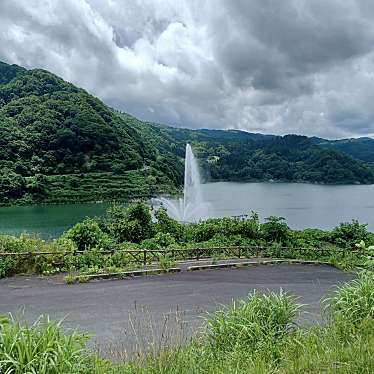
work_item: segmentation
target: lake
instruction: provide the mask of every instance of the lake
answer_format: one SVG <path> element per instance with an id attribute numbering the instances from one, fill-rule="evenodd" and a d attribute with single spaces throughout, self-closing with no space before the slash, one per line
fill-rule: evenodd
<path id="1" fill-rule="evenodd" d="M 312 228 L 330 229 L 342 222 L 357 219 L 363 223 L 368 223 L 369 230 L 374 231 L 374 185 L 323 185 L 296 183 L 232 183 L 219 182 L 204 185 L 204 195 L 211 204 L 214 210 L 214 215 L 218 217 L 239 215 L 253 210 L 259 213 L 261 220 L 271 215 L 285 217 L 290 227 L 297 229 Z"/>
<path id="2" fill-rule="evenodd" d="M 64 231 L 76 223 L 81 221 L 86 217 L 100 216 L 105 212 L 109 204 L 105 203 L 87 203 L 83 204 L 49 205 L 18 206 L 8 207 L 0 207 L 0 233 L 5 233 L 14 235 L 18 235 L 22 233 L 35 233 L 46 239 L 54 238 L 58 236 Z"/>
<path id="3" fill-rule="evenodd" d="M 330 229 L 341 222 L 356 219 L 363 223 L 368 223 L 370 231 L 374 231 L 374 185 L 350 185 L 334 186 L 307 184 L 281 183 L 245 183 L 220 182 L 203 184 L 203 192 L 206 199 L 211 205 L 212 209 L 211 215 L 216 217 L 233 216 L 249 213 L 253 210 L 258 212 L 261 220 L 271 215 L 283 216 L 291 228 L 302 229 L 308 227 Z M 110 204 L 104 203 L 90 203 L 87 204 L 47 205 L 12 207 L 6 207 L 0 208 L 0 233 L 19 234 L 23 232 L 36 233 L 46 239 L 56 237 L 71 226 L 87 217 L 102 215 Z"/>

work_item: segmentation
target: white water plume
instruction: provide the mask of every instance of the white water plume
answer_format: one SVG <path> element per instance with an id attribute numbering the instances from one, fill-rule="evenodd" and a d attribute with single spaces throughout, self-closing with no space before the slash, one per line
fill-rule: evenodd
<path id="1" fill-rule="evenodd" d="M 186 144 L 184 182 L 183 198 L 177 200 L 169 199 L 162 197 L 155 200 L 165 207 L 169 215 L 175 219 L 182 222 L 195 221 L 209 217 L 210 208 L 209 204 L 204 199 L 201 185 L 201 181 L 199 169 L 197 161 L 194 155 L 190 144 Z"/>

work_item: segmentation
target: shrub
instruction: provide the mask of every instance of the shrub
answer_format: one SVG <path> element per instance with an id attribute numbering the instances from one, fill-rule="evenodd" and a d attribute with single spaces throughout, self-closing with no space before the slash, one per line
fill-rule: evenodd
<path id="1" fill-rule="evenodd" d="M 163 248 L 168 247 L 172 245 L 176 244 L 176 242 L 173 236 L 169 233 L 162 233 L 160 232 L 156 234 L 156 236 L 152 239 Z"/>
<path id="2" fill-rule="evenodd" d="M 140 246 L 142 249 L 153 250 L 160 250 L 161 248 L 161 247 L 153 238 L 151 239 L 147 239 L 143 240 L 140 244 Z"/>
<path id="3" fill-rule="evenodd" d="M 168 233 L 164 233 L 158 232 L 154 238 L 148 239 L 143 240 L 140 245 L 142 249 L 155 250 L 165 248 L 176 244 L 176 242 L 174 238 Z"/>
<path id="4" fill-rule="evenodd" d="M 64 265 L 66 270 L 70 271 L 86 269 L 95 266 L 99 268 L 105 267 L 107 260 L 107 256 L 103 254 L 97 249 L 86 250 L 83 254 L 72 254 L 65 257 L 65 263 Z"/>
<path id="5" fill-rule="evenodd" d="M 149 207 L 143 203 L 139 202 L 130 205 L 127 209 L 120 206 L 114 206 L 108 209 L 107 214 L 107 226 L 110 233 L 115 237 L 118 242 L 131 241 L 129 242 L 139 243 L 145 239 L 151 238 L 154 233 L 154 225 L 152 222 L 152 218 Z"/>
<path id="6" fill-rule="evenodd" d="M 86 275 L 79 275 L 69 274 L 64 277 L 65 284 L 85 283 L 89 281 L 89 277 Z"/>
<path id="7" fill-rule="evenodd" d="M 188 230 L 186 233 L 190 240 L 196 242 L 202 242 L 210 240 L 218 231 L 218 229 L 216 223 L 214 219 L 210 219 L 196 224 L 192 224 L 188 226 Z"/>
<path id="8" fill-rule="evenodd" d="M 176 240 L 180 240 L 183 236 L 184 226 L 169 216 L 165 208 L 161 207 L 156 211 L 155 215 L 156 221 L 157 219 L 156 230 L 161 233 L 168 234 L 169 234 L 175 238 Z"/>
<path id="9" fill-rule="evenodd" d="M 64 236 L 59 237 L 61 238 L 56 239 L 51 242 L 49 242 L 45 248 L 47 252 L 52 252 L 52 254 L 47 254 L 39 255 L 33 258 L 34 262 L 35 262 L 34 267 L 35 272 L 40 273 L 46 275 L 56 273 L 65 270 L 65 262 L 66 256 L 57 252 L 70 252 L 72 253 L 77 250 L 76 244 L 71 240 Z"/>
<path id="10" fill-rule="evenodd" d="M 320 248 L 327 245 L 325 244 L 331 242 L 330 233 L 319 229 L 306 229 L 298 231 L 293 231 L 291 237 L 292 243 L 295 247 L 312 248 Z"/>
<path id="11" fill-rule="evenodd" d="M 91 218 L 87 218 L 81 223 L 77 224 L 67 231 L 64 235 L 64 237 L 73 241 L 77 246 L 78 250 L 84 250 L 95 247 L 99 248 L 108 249 L 113 249 L 115 245 L 113 241 L 108 234 L 104 233 L 101 229 L 97 221 Z"/>
<path id="12" fill-rule="evenodd" d="M 243 236 L 250 239 L 256 239 L 260 238 L 261 235 L 260 228 L 259 218 L 257 213 L 252 211 L 250 216 L 249 219 L 242 220 L 238 222 L 238 232 Z"/>
<path id="13" fill-rule="evenodd" d="M 159 268 L 166 271 L 167 270 L 171 268 L 175 267 L 176 263 L 169 255 L 159 255 L 158 258 L 158 264 Z"/>
<path id="14" fill-rule="evenodd" d="M 342 223 L 334 229 L 331 233 L 331 240 L 335 243 L 339 245 L 346 247 L 354 247 L 356 243 L 359 243 L 362 239 L 365 243 L 368 239 L 368 233 L 366 224 L 360 224 L 357 220 L 353 220 L 349 222 Z"/>
<path id="15" fill-rule="evenodd" d="M 277 241 L 282 243 L 286 243 L 289 239 L 291 233 L 289 228 L 283 217 L 271 216 L 265 219 L 265 223 L 261 225 L 261 228 L 264 239 L 270 241 Z"/>
<path id="16" fill-rule="evenodd" d="M 20 237 L 16 237 L 7 235 L 0 235 L 0 252 L 18 253 L 42 251 L 46 248 L 46 243 L 39 238 L 28 235 L 21 235 Z M 23 256 L 7 256 L 5 257 L 0 257 L 0 278 L 11 275 L 16 273 L 27 272 L 35 270 L 35 257 Z"/>

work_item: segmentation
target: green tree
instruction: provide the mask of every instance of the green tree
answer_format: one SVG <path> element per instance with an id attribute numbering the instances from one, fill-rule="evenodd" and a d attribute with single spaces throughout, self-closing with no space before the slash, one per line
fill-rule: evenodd
<path id="1" fill-rule="evenodd" d="M 286 243 L 290 237 L 290 229 L 285 221 L 286 220 L 282 217 L 271 216 L 265 219 L 265 223 L 261 225 L 261 228 L 264 239 L 270 241 L 274 241 L 282 243 Z"/>
<path id="2" fill-rule="evenodd" d="M 18 174 L 8 169 L 3 169 L 0 174 L 0 200 L 7 199 L 16 199 L 22 197 L 26 191 L 26 182 L 25 178 Z"/>
<path id="3" fill-rule="evenodd" d="M 99 224 L 96 220 L 91 218 L 87 218 L 82 222 L 77 224 L 67 231 L 63 236 L 73 241 L 77 245 L 78 250 L 86 250 L 92 248 L 113 249 L 114 243 L 112 239 L 100 228 Z"/>
<path id="4" fill-rule="evenodd" d="M 353 220 L 350 222 L 345 222 L 334 228 L 331 233 L 331 240 L 336 244 L 341 245 L 346 247 L 350 247 L 354 248 L 356 244 L 362 241 L 367 242 L 369 234 L 367 230 L 367 224 L 360 224 L 358 220 Z"/>
<path id="5" fill-rule="evenodd" d="M 183 225 L 179 223 L 168 215 L 166 210 L 163 206 L 156 211 L 155 216 L 157 222 L 156 226 L 156 230 L 161 233 L 168 234 L 172 235 L 175 239 L 179 240 L 182 238 L 183 234 L 184 227 Z"/>
<path id="6" fill-rule="evenodd" d="M 152 222 L 152 218 L 149 207 L 143 203 L 139 202 L 130 205 L 126 208 L 116 205 L 108 209 L 107 216 L 107 225 L 108 229 L 116 239 L 119 242 L 129 241 L 131 242 L 138 243 L 153 236 L 154 232 L 154 225 Z"/>

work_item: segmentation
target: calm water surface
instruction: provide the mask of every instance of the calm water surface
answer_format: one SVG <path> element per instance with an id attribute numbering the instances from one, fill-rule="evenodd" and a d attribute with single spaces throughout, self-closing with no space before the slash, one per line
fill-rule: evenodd
<path id="1" fill-rule="evenodd" d="M 300 229 L 309 227 L 325 229 L 331 229 L 341 222 L 356 219 L 363 223 L 368 223 L 369 230 L 374 231 L 374 185 L 345 185 L 339 186 L 286 183 L 234 183 L 212 183 L 204 185 L 204 194 L 213 207 L 214 215 L 220 217 L 228 215 L 239 215 L 253 210 L 259 213 L 261 219 L 273 215 L 285 217 L 291 228 Z"/>
<path id="2" fill-rule="evenodd" d="M 240 215 L 248 213 L 252 210 L 259 212 L 261 220 L 268 216 L 273 215 L 285 217 L 289 225 L 293 228 L 299 229 L 310 227 L 329 229 L 341 222 L 356 219 L 364 223 L 368 223 L 370 231 L 374 231 L 374 185 L 368 185 L 326 186 L 309 184 L 275 183 L 236 183 L 220 182 L 202 185 L 205 198 L 210 202 L 212 208 L 211 215 L 216 217 Z M 12 207 L 0 208 L 0 233 L 20 234 L 24 232 L 36 233 L 45 238 L 55 237 L 71 226 L 89 216 L 103 215 L 109 204 L 102 204 L 82 204 Z"/>
<path id="3" fill-rule="evenodd" d="M 105 203 L 98 204 L 96 203 L 87 203 L 85 204 L 49 205 L 20 206 L 0 208 L 0 233 L 5 233 L 14 235 L 18 235 L 22 233 L 35 233 L 46 239 L 54 238 L 58 236 L 64 231 L 76 223 L 81 221 L 86 217 L 92 217 L 102 215 L 109 205 Z"/>

